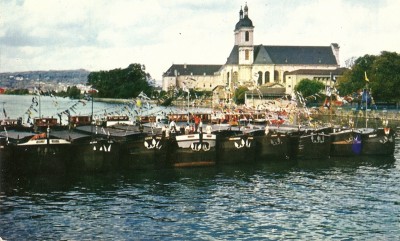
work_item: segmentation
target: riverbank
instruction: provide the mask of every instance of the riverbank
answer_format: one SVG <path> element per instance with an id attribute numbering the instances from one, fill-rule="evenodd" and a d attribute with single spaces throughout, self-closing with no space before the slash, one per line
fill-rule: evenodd
<path id="1" fill-rule="evenodd" d="M 107 103 L 116 104 L 127 104 L 133 101 L 135 99 L 126 99 L 106 98 L 94 98 L 94 101 Z M 212 100 L 210 99 L 206 99 L 199 101 L 195 100 L 190 102 L 192 108 L 194 103 L 195 107 L 208 108 L 212 108 Z M 173 100 L 171 104 L 171 106 L 178 107 L 185 107 L 189 106 L 187 100 Z M 158 100 L 147 100 L 145 101 L 150 103 L 148 104 L 154 105 L 158 105 Z"/>
<path id="2" fill-rule="evenodd" d="M 396 111 L 376 110 L 368 110 L 367 113 L 351 109 L 338 109 L 331 112 L 327 109 L 312 109 L 311 118 L 316 121 L 323 123 L 332 123 L 344 126 L 363 127 L 368 126 L 373 127 L 388 126 L 392 128 L 400 127 L 400 112 Z"/>
<path id="3" fill-rule="evenodd" d="M 94 98 L 94 101 L 99 102 L 109 103 L 114 104 L 127 104 L 133 101 L 134 100 L 133 98 L 129 99 L 125 99 L 109 98 Z M 158 104 L 157 103 L 157 100 L 148 100 L 149 104 L 154 105 Z"/>

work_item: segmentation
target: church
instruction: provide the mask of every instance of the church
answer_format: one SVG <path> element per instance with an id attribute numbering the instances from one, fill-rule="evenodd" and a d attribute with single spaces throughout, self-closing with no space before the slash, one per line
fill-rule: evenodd
<path id="1" fill-rule="evenodd" d="M 253 41 L 255 32 L 253 23 L 249 16 L 249 9 L 246 3 L 243 9 L 241 8 L 239 12 L 239 19 L 234 28 L 234 44 L 225 64 L 221 65 L 214 65 L 200 64 L 196 65 L 182 64 L 173 64 L 163 75 L 162 88 L 166 91 L 177 88 L 194 88 L 199 90 L 214 91 L 219 88 L 227 91 L 227 95 L 231 95 L 238 86 L 246 86 L 251 90 L 257 88 L 261 89 L 276 88 L 283 89 L 285 94 L 291 94 L 295 85 L 301 80 L 300 77 L 305 76 L 308 78 L 320 80 L 328 85 L 327 81 L 331 78 L 332 74 L 339 76 L 343 73 L 344 69 L 340 68 L 339 55 L 339 45 L 335 43 L 325 46 L 299 46 L 259 45 L 254 45 Z"/>

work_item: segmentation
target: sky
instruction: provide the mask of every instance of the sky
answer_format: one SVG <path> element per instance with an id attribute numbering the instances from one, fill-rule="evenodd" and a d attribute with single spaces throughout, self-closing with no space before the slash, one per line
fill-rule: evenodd
<path id="1" fill-rule="evenodd" d="M 160 82 L 162 75 L 173 64 L 224 64 L 234 44 L 234 28 L 239 19 L 239 10 L 247 3 L 249 10 L 249 17 L 254 23 L 254 45 L 328 46 L 332 43 L 338 43 L 340 47 L 340 65 L 345 66 L 346 60 L 367 54 L 378 55 L 382 51 L 400 52 L 400 16 L 400 1 L 394 0 L 222 0 L 77 0 L 0 0 L 0 72 L 85 69 L 91 71 L 108 70 L 127 67 L 134 62 L 145 65 L 147 73 Z"/>

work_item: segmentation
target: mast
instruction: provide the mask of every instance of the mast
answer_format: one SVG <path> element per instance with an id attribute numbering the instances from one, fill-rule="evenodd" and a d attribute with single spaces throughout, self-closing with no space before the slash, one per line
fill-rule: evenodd
<path id="1" fill-rule="evenodd" d="M 39 77 L 39 87 L 38 91 L 39 97 L 39 118 L 41 118 L 42 117 L 41 112 L 41 91 L 40 93 L 41 89 L 40 76 Z"/>
<path id="2" fill-rule="evenodd" d="M 368 128 L 368 119 L 367 115 L 368 111 L 367 113 L 368 103 L 368 83 L 366 84 L 365 93 L 365 128 Z"/>
<path id="3" fill-rule="evenodd" d="M 93 100 L 94 102 L 93 97 L 93 84 L 91 87 L 91 96 L 90 94 L 91 98 L 91 134 L 93 139 L 93 113 L 94 110 L 93 106 L 94 106 Z"/>
<path id="4" fill-rule="evenodd" d="M 368 97 L 369 93 L 367 92 L 368 90 L 368 86 L 369 80 L 367 76 L 366 71 L 365 72 L 365 77 L 364 75 L 366 83 L 365 88 L 365 128 L 369 127 L 368 126 L 367 110 L 368 106 Z"/>
<path id="5" fill-rule="evenodd" d="M 330 119 L 329 122 L 332 126 L 332 71 L 330 74 L 329 88 L 330 94 L 329 109 L 329 115 Z"/>
<path id="6" fill-rule="evenodd" d="M 6 114 L 5 107 L 4 107 L 6 102 L 4 100 L 2 103 L 3 109 L 3 113 L 5 120 L 7 118 Z"/>

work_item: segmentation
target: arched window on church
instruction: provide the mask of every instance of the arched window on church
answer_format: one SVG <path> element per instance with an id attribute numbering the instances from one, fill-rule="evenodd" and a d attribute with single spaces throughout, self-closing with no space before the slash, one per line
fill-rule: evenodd
<path id="1" fill-rule="evenodd" d="M 232 83 L 235 85 L 239 84 L 238 83 L 238 72 L 234 72 L 232 75 Z"/>
<path id="2" fill-rule="evenodd" d="M 262 82 L 262 73 L 260 70 L 258 73 L 258 78 L 257 82 L 260 87 L 263 83 Z"/>
<path id="3" fill-rule="evenodd" d="M 228 71 L 227 76 L 227 82 L 231 81 L 230 80 L 230 73 Z"/>
<path id="4" fill-rule="evenodd" d="M 283 76 L 283 83 L 286 83 L 286 77 L 289 72 L 288 71 L 284 71 Z"/>
<path id="5" fill-rule="evenodd" d="M 248 42 L 249 40 L 249 31 L 246 31 L 245 34 L 245 41 Z"/>
<path id="6" fill-rule="evenodd" d="M 265 78 L 265 83 L 269 83 L 270 81 L 270 72 L 268 71 L 266 71 L 264 75 L 265 75 L 264 80 Z"/>
<path id="7" fill-rule="evenodd" d="M 275 70 L 274 73 L 274 82 L 279 82 L 279 72 Z"/>
<path id="8" fill-rule="evenodd" d="M 249 60 L 249 50 L 246 49 L 245 52 L 245 60 Z"/>

